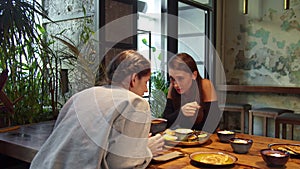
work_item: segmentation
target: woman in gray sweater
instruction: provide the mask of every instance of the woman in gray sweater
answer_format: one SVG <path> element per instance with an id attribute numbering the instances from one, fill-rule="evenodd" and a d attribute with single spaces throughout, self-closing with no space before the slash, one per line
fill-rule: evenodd
<path id="1" fill-rule="evenodd" d="M 152 156 L 159 152 L 164 144 L 162 136 L 158 135 L 149 138 L 149 133 L 151 121 L 151 116 L 148 102 L 141 97 L 147 90 L 147 83 L 150 77 L 150 65 L 149 61 L 136 51 L 128 50 L 117 55 L 108 66 L 107 75 L 109 80 L 108 85 L 93 87 L 82 91 L 71 97 L 63 107 L 59 114 L 53 131 L 41 148 L 31 163 L 31 169 L 98 169 L 141 168 L 145 168 L 151 160 Z"/>

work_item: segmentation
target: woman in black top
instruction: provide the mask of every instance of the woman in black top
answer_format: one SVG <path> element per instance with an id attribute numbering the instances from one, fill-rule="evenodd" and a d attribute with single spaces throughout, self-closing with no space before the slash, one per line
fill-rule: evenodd
<path id="1" fill-rule="evenodd" d="M 215 131 L 219 123 L 221 117 L 221 113 L 218 107 L 218 103 L 216 93 L 214 88 L 210 80 L 206 79 L 202 79 L 197 68 L 197 66 L 194 60 L 191 56 L 186 53 L 179 53 L 170 59 L 168 65 L 170 81 L 171 82 L 167 98 L 167 102 L 166 107 L 162 116 L 169 121 L 167 127 L 172 129 L 179 128 L 189 128 L 199 130 L 203 130 L 211 133 Z"/>

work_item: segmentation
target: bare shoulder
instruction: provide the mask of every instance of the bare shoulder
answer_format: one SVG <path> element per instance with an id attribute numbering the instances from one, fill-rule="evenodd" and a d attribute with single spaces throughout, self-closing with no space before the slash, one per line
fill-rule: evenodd
<path id="1" fill-rule="evenodd" d="M 201 80 L 202 90 L 204 102 L 209 102 L 216 101 L 217 99 L 217 97 L 215 89 L 212 83 L 209 79 L 203 79 Z"/>
<path id="2" fill-rule="evenodd" d="M 209 87 L 213 86 L 210 80 L 208 79 L 202 79 L 201 82 L 202 86 L 205 87 Z"/>

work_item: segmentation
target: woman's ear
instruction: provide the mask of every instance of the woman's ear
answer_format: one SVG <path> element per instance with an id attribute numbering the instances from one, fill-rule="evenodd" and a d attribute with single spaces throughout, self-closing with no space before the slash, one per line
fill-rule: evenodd
<path id="1" fill-rule="evenodd" d="M 135 85 L 136 80 L 137 76 L 137 74 L 135 73 L 131 75 L 130 83 L 130 87 L 134 87 Z"/>
<path id="2" fill-rule="evenodd" d="M 197 71 L 194 71 L 192 77 L 193 80 L 196 80 L 198 73 Z"/>

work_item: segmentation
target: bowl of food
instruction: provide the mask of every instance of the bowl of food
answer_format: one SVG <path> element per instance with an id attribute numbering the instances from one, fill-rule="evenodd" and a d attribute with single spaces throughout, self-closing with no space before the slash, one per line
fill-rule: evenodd
<path id="1" fill-rule="evenodd" d="M 244 154 L 248 153 L 253 143 L 253 140 L 249 139 L 241 138 L 232 138 L 228 141 L 230 141 L 230 144 L 232 148 L 235 153 Z"/>
<path id="2" fill-rule="evenodd" d="M 165 129 L 166 131 L 167 124 L 167 120 L 162 118 L 156 118 L 154 119 L 151 120 L 150 134 L 151 132 L 153 136 L 154 135 L 158 133 L 163 132 Z"/>
<path id="3" fill-rule="evenodd" d="M 232 165 L 238 160 L 237 157 L 234 156 L 226 153 L 220 152 L 195 152 L 190 155 L 191 163 L 193 165 L 195 165 L 201 167 L 205 167 L 209 168 L 214 167 L 212 168 L 219 167 L 226 168 L 231 165 Z"/>
<path id="4" fill-rule="evenodd" d="M 223 130 L 219 130 L 221 131 L 217 131 L 217 135 L 220 141 L 221 142 L 228 143 L 230 139 L 235 137 L 235 132 L 233 131 Z"/>
<path id="5" fill-rule="evenodd" d="M 175 130 L 175 135 L 179 141 L 187 141 L 189 136 L 193 133 L 193 130 L 191 129 L 183 128 L 179 128 Z"/>
<path id="6" fill-rule="evenodd" d="M 286 164 L 290 157 L 290 154 L 287 152 L 279 150 L 266 149 L 262 149 L 260 152 L 263 159 L 267 164 L 267 165 L 272 166 L 284 166 Z"/>

